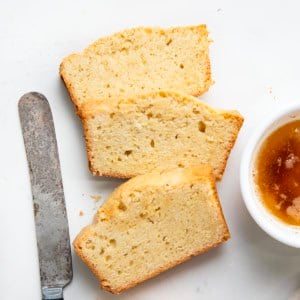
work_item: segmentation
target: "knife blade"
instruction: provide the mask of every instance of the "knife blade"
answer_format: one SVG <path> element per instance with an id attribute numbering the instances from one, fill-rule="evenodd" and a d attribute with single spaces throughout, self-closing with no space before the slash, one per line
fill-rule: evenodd
<path id="1" fill-rule="evenodd" d="M 29 169 L 33 202 L 35 224 L 39 261 L 42 299 L 63 299 L 63 288 L 71 282 L 73 275 L 68 223 L 66 210 L 57 144 L 52 114 L 48 101 L 42 94 L 35 92 L 31 92 L 22 96 L 18 103 L 19 114 L 25 147 Z"/>

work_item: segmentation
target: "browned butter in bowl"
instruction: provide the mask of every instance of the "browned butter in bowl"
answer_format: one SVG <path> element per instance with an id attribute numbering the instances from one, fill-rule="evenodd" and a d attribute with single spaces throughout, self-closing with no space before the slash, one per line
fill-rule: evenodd
<path id="1" fill-rule="evenodd" d="M 300 226 L 300 120 L 295 120 L 284 125 L 273 132 L 266 138 L 256 156 L 254 177 L 258 192 L 263 203 L 271 213 L 282 221 L 291 225 Z"/>

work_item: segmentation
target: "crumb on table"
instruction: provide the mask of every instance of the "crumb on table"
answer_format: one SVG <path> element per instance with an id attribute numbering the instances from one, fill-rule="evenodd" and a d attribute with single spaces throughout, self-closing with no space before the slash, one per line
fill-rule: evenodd
<path id="1" fill-rule="evenodd" d="M 84 214 L 82 210 L 80 210 L 79 215 L 79 216 L 83 216 Z"/>
<path id="2" fill-rule="evenodd" d="M 90 197 L 96 202 L 100 201 L 101 197 L 100 195 L 91 195 Z"/>

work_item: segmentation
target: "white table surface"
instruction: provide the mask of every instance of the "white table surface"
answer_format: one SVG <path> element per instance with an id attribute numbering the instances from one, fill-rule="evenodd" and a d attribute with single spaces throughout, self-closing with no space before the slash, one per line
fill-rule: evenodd
<path id="1" fill-rule="evenodd" d="M 1 138 L 0 177 L 0 300 L 40 299 L 40 287 L 34 221 L 28 171 L 17 111 L 17 100 L 26 92 L 34 90 L 44 93 L 49 100 L 53 112 L 58 143 L 71 236 L 71 241 L 82 227 L 90 222 L 97 206 L 90 195 L 101 195 L 102 199 L 123 181 L 91 177 L 88 170 L 82 130 L 64 86 L 58 75 L 58 67 L 63 57 L 72 52 L 79 51 L 97 38 L 129 27 L 140 26 L 176 26 L 206 23 L 214 42 L 210 48 L 213 77 L 216 83 L 201 99 L 214 106 L 231 109 L 238 109 L 245 117 L 245 122 L 236 145 L 230 157 L 224 178 L 217 186 L 232 237 L 230 241 L 218 248 L 197 257 L 158 276 L 119 296 L 114 296 L 100 290 L 97 281 L 85 265 L 73 254 L 74 279 L 65 290 L 65 300 L 136 299 L 299 299 L 294 293 L 300 286 L 300 251 L 283 245 L 267 236 L 254 222 L 248 213 L 242 200 L 239 185 L 239 168 L 242 152 L 249 136 L 259 121 L 275 107 L 291 101 L 300 101 L 300 3 L 296 1 L 183 1 L 70 1 L 9 1 L 1 0 L 0 5 L 0 134 Z M 85 213 L 79 217 L 80 209 Z"/>

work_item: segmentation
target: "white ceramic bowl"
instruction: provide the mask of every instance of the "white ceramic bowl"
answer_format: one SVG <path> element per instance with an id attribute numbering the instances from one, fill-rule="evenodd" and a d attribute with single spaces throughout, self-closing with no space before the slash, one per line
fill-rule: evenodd
<path id="1" fill-rule="evenodd" d="M 276 129 L 289 122 L 300 119 L 300 103 L 291 103 L 270 113 L 259 126 L 255 128 L 255 130 L 248 143 L 243 153 L 240 171 L 240 182 L 243 198 L 248 211 L 256 222 L 264 231 L 277 240 L 292 247 L 300 248 L 300 226 L 293 226 L 284 223 L 270 213 L 268 209 L 263 204 L 256 190 L 253 176 L 255 159 L 260 148 L 265 139 Z"/>

